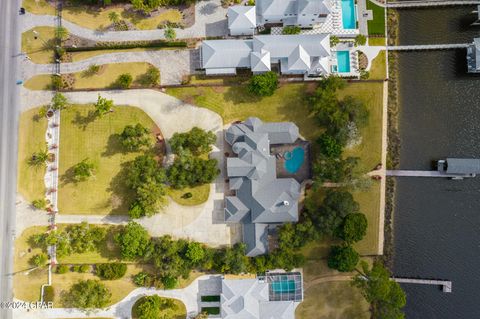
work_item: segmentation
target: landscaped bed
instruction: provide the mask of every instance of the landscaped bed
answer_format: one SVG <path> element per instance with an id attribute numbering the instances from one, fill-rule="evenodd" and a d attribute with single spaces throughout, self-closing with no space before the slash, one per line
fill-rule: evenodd
<path id="1" fill-rule="evenodd" d="M 144 16 L 134 11 L 123 5 L 117 6 L 112 6 L 108 8 L 103 8 L 84 6 L 73 6 L 66 3 L 63 8 L 62 18 L 85 28 L 96 30 L 103 30 L 112 25 L 109 16 L 110 12 L 116 12 L 120 19 L 124 20 L 135 27 L 137 29 L 144 30 L 157 29 L 160 24 L 173 23 L 178 24 L 183 22 L 182 12 L 178 9 L 163 9 L 149 17 Z M 45 0 L 24 0 L 23 5 L 30 13 L 41 15 L 55 15 L 55 8 Z"/>
<path id="2" fill-rule="evenodd" d="M 122 74 L 128 73 L 133 77 L 132 87 L 139 87 L 143 86 L 143 78 L 151 64 L 143 62 L 131 63 L 118 63 L 102 65 L 97 73 L 92 75 L 85 71 L 78 72 L 71 74 L 63 74 L 62 77 L 65 81 L 70 83 L 73 79 L 72 89 L 90 89 L 115 88 L 117 78 Z M 25 87 L 31 90 L 46 90 L 51 89 L 52 75 L 37 75 L 29 79 L 24 83 Z"/>

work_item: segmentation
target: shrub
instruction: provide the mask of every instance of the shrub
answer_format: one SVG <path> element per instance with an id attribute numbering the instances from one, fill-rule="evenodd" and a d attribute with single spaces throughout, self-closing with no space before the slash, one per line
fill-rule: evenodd
<path id="1" fill-rule="evenodd" d="M 300 33 L 301 32 L 301 28 L 298 26 L 285 26 L 282 31 L 282 34 L 287 35 L 295 35 Z"/>
<path id="2" fill-rule="evenodd" d="M 274 72 L 270 71 L 263 74 L 253 75 L 248 86 L 248 90 L 252 93 L 259 96 L 270 96 L 274 93 L 278 86 L 278 75 Z"/>
<path id="3" fill-rule="evenodd" d="M 130 87 L 132 83 L 133 79 L 132 75 L 128 73 L 124 73 L 119 76 L 115 82 L 115 86 L 122 89 L 126 89 Z"/>
<path id="4" fill-rule="evenodd" d="M 42 254 L 37 254 L 31 257 L 29 261 L 29 264 L 36 267 L 44 266 L 48 260 L 48 258 L 45 254 L 41 253 Z"/>
<path id="5" fill-rule="evenodd" d="M 56 273 L 59 274 L 64 274 L 68 272 L 69 272 L 70 268 L 69 266 L 64 264 L 59 264 L 61 265 L 57 265 L 56 269 Z"/>
<path id="6" fill-rule="evenodd" d="M 51 109 L 54 110 L 62 110 L 66 108 L 68 100 L 67 99 L 64 95 L 60 93 L 56 93 L 53 97 L 51 101 Z M 54 78 L 59 78 L 60 80 L 60 77 L 56 76 L 54 76 Z"/>
<path id="7" fill-rule="evenodd" d="M 46 302 L 53 302 L 54 296 L 54 287 L 52 286 L 44 286 L 43 295 L 43 301 Z"/>
<path id="8" fill-rule="evenodd" d="M 98 73 L 99 72 L 101 67 L 99 65 L 93 64 L 89 66 L 87 70 L 84 71 L 84 75 L 87 76 L 92 76 Z"/>
<path id="9" fill-rule="evenodd" d="M 83 264 L 79 267 L 78 272 L 83 273 L 89 272 L 90 270 L 90 265 L 86 264 Z"/>
<path id="10" fill-rule="evenodd" d="M 158 69 L 156 67 L 152 66 L 150 66 L 147 70 L 147 71 L 142 78 L 142 83 L 145 85 L 154 86 L 159 84 L 160 77 L 160 73 Z"/>
<path id="11" fill-rule="evenodd" d="M 96 273 L 100 278 L 108 280 L 120 279 L 121 278 L 125 275 L 127 269 L 127 265 L 123 263 L 106 263 L 102 264 L 98 264 L 96 268 Z"/>
<path id="12" fill-rule="evenodd" d="M 154 277 L 154 276 L 148 273 L 144 272 L 140 272 L 133 276 L 133 281 L 136 285 L 146 287 L 151 287 L 153 283 Z"/>
<path id="13" fill-rule="evenodd" d="M 178 282 L 176 278 L 174 277 L 168 276 L 166 276 L 161 278 L 161 281 L 164 287 L 164 289 L 173 289 L 177 286 Z"/>
<path id="14" fill-rule="evenodd" d="M 330 46 L 333 47 L 337 45 L 340 41 L 340 39 L 336 36 L 332 35 L 331 37 L 330 35 Z"/>
<path id="15" fill-rule="evenodd" d="M 167 40 L 172 40 L 176 38 L 176 32 L 173 28 L 169 27 L 167 27 L 164 32 L 164 35 Z"/>
<path id="16" fill-rule="evenodd" d="M 63 84 L 62 79 L 61 77 L 56 75 L 52 75 L 51 78 L 51 89 L 55 90 L 59 90 L 63 88 Z"/>
<path id="17" fill-rule="evenodd" d="M 43 210 L 46 209 L 47 205 L 47 200 L 45 198 L 34 200 L 33 200 L 31 205 L 37 209 Z"/>

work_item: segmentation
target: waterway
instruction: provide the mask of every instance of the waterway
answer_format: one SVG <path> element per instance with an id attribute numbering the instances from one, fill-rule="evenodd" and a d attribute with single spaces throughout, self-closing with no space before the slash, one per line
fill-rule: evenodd
<path id="1" fill-rule="evenodd" d="M 473 179 L 461 181 L 421 178 L 398 178 L 397 182 L 394 227 L 394 275 L 401 277 L 444 279 L 453 281 L 453 292 L 448 295 L 435 286 L 403 285 L 407 293 L 406 319 L 427 319 L 480 318 L 480 194 L 480 177 Z M 399 54 L 400 106 L 400 132 L 401 142 L 400 169 L 430 169 L 433 160 L 448 157 L 480 157 L 480 77 L 466 74 L 465 49 L 429 52 L 404 52 Z M 471 42 L 474 36 L 480 36 L 480 27 L 472 28 L 468 26 L 476 17 L 470 13 L 475 7 L 400 10 L 400 44 L 451 43 Z"/>

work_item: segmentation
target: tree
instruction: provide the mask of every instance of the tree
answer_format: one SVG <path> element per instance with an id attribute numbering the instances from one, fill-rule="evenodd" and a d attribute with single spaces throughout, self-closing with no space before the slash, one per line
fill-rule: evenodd
<path id="1" fill-rule="evenodd" d="M 114 24 L 118 23 L 120 18 L 119 14 L 117 12 L 113 11 L 108 14 L 108 16 L 109 20 Z"/>
<path id="2" fill-rule="evenodd" d="M 248 89 L 250 93 L 260 96 L 270 96 L 274 93 L 278 86 L 278 75 L 274 72 L 270 71 L 262 74 L 253 75 L 249 82 Z"/>
<path id="3" fill-rule="evenodd" d="M 324 133 L 318 138 L 317 143 L 319 146 L 320 152 L 324 155 L 329 158 L 338 158 L 341 156 L 342 152 L 343 145 L 338 142 L 335 138 L 328 134 Z"/>
<path id="4" fill-rule="evenodd" d="M 175 29 L 174 29 L 169 26 L 165 29 L 164 34 L 165 38 L 168 40 L 174 40 L 176 37 L 176 33 Z"/>
<path id="5" fill-rule="evenodd" d="M 219 172 L 217 165 L 217 160 L 211 159 L 206 160 L 204 159 L 191 156 L 183 156 L 181 157 L 177 157 L 172 165 L 168 168 L 167 173 L 168 180 L 172 187 L 176 189 L 181 189 L 187 187 L 192 187 L 213 182 L 217 176 Z"/>
<path id="6" fill-rule="evenodd" d="M 139 123 L 138 122 L 135 126 L 129 125 L 126 126 L 120 136 L 121 138 L 121 142 L 123 147 L 130 151 L 138 151 L 140 148 L 145 147 L 147 148 L 151 146 L 152 142 L 152 139 L 150 135 L 150 130 L 149 130 Z"/>
<path id="7" fill-rule="evenodd" d="M 350 246 L 332 246 L 328 259 L 328 264 L 329 268 L 335 269 L 341 272 L 349 272 L 354 270 L 359 261 L 360 257 L 358 253 Z"/>
<path id="8" fill-rule="evenodd" d="M 42 210 L 46 209 L 47 205 L 48 204 L 46 199 L 44 198 L 40 198 L 42 199 L 37 199 L 32 201 L 32 206 L 36 208 L 37 209 Z"/>
<path id="9" fill-rule="evenodd" d="M 37 254 L 31 257 L 29 261 L 29 263 L 33 266 L 38 267 L 42 266 L 46 264 L 48 260 L 48 257 L 43 253 L 39 254 Z"/>
<path id="10" fill-rule="evenodd" d="M 67 307 L 87 309 L 94 308 L 102 308 L 106 306 L 110 303 L 111 293 L 109 289 L 105 287 L 106 286 L 97 280 L 84 280 L 78 282 L 71 287 L 69 291 L 65 294 L 64 298 L 64 302 Z"/>
<path id="11" fill-rule="evenodd" d="M 91 161 L 87 158 L 76 164 L 73 168 L 73 172 L 75 181 L 78 182 L 87 180 L 87 179 L 93 175 L 95 166 Z"/>
<path id="12" fill-rule="evenodd" d="M 122 74 L 117 78 L 116 83 L 115 81 L 117 87 L 122 89 L 126 89 L 130 87 L 132 83 L 133 79 L 132 75 L 128 73 L 123 73 L 125 74 Z"/>
<path id="13" fill-rule="evenodd" d="M 240 243 L 233 246 L 234 247 L 229 247 L 223 250 L 218 250 L 216 259 L 217 263 L 217 268 L 223 273 L 238 274 L 242 273 L 247 272 L 249 260 L 245 255 L 246 247 L 245 243 Z"/>
<path id="14" fill-rule="evenodd" d="M 96 267 L 96 272 L 99 277 L 103 279 L 109 280 L 113 280 L 122 278 L 125 274 L 127 269 L 127 265 L 123 263 L 105 263 L 103 264 L 98 264 Z"/>
<path id="15" fill-rule="evenodd" d="M 207 153 L 211 151 L 211 145 L 216 142 L 216 135 L 211 131 L 206 131 L 202 129 L 197 127 L 193 127 L 189 132 L 181 133 L 174 133 L 172 137 L 169 141 L 169 143 L 174 153 L 180 155 L 185 154 L 186 151 L 191 153 L 194 155 L 199 155 Z"/>
<path id="16" fill-rule="evenodd" d="M 335 47 L 339 42 L 340 44 L 340 40 L 337 36 L 331 35 L 330 38 L 330 45 L 331 47 Z"/>
<path id="17" fill-rule="evenodd" d="M 366 36 L 361 34 L 358 34 L 355 38 L 355 46 L 361 45 L 361 46 L 366 44 L 367 40 Z"/>
<path id="18" fill-rule="evenodd" d="M 336 232 L 336 236 L 340 238 L 349 244 L 360 241 L 366 234 L 367 227 L 368 223 L 365 215 L 361 213 L 351 213 L 346 216 Z"/>
<path id="19" fill-rule="evenodd" d="M 159 84 L 160 76 L 160 72 L 156 67 L 152 66 L 151 66 L 147 69 L 147 71 L 143 77 L 143 84 L 145 85 L 154 86 Z"/>
<path id="20" fill-rule="evenodd" d="M 174 289 L 178 284 L 178 279 L 172 276 L 165 276 L 161 278 L 161 279 L 164 289 Z"/>
<path id="21" fill-rule="evenodd" d="M 146 229 L 136 222 L 130 221 L 119 233 L 115 238 L 116 243 L 120 246 L 121 254 L 123 259 L 129 260 L 133 260 L 144 257 L 147 251 L 150 244 L 150 237 Z"/>
<path id="22" fill-rule="evenodd" d="M 48 151 L 46 150 L 43 151 L 35 152 L 30 159 L 29 162 L 30 165 L 35 166 L 43 165 L 47 162 L 48 158 Z"/>
<path id="23" fill-rule="evenodd" d="M 187 249 L 186 253 L 186 257 L 190 260 L 192 264 L 197 265 L 205 258 L 205 251 L 203 247 L 200 243 L 196 242 L 190 242 Z"/>
<path id="24" fill-rule="evenodd" d="M 335 158 L 331 158 L 324 156 L 319 156 L 313 165 L 313 174 L 315 183 L 320 185 L 327 181 L 336 183 L 351 184 L 356 180 L 362 177 L 363 173 L 358 170 L 358 166 L 359 158 L 353 157 L 348 157 L 345 159 Z"/>
<path id="25" fill-rule="evenodd" d="M 95 108 L 95 115 L 99 117 L 101 117 L 107 113 L 111 112 L 112 109 L 114 105 L 112 100 L 107 99 L 100 96 L 100 94 L 99 93 L 97 100 L 98 101 L 94 104 Z"/>
<path id="26" fill-rule="evenodd" d="M 67 99 L 63 94 L 59 93 L 55 93 L 51 101 L 51 109 L 55 111 L 65 109 L 67 106 Z"/>
<path id="27" fill-rule="evenodd" d="M 174 314 L 177 309 L 176 305 L 172 299 L 163 298 L 156 295 L 152 295 L 150 296 L 145 296 L 138 300 L 134 307 L 133 313 L 135 318 L 140 319 L 165 319 L 177 317 Z"/>
<path id="28" fill-rule="evenodd" d="M 359 275 L 355 276 L 352 282 L 352 285 L 360 289 L 362 294 L 368 302 L 372 305 L 373 317 L 376 318 L 389 318 L 400 319 L 405 317 L 401 310 L 406 304 L 406 295 L 398 283 L 390 279 L 391 275 L 388 269 L 386 269 L 380 262 L 375 262 L 371 268 L 369 266 L 366 262 L 361 262 L 361 270 L 358 270 Z"/>
<path id="29" fill-rule="evenodd" d="M 69 32 L 65 27 L 61 26 L 57 27 L 56 28 L 56 36 L 62 41 L 66 40 L 69 36 Z"/>
<path id="30" fill-rule="evenodd" d="M 342 223 L 344 218 L 349 214 L 359 213 L 359 204 L 354 200 L 352 195 L 348 192 L 342 191 L 328 191 L 324 200 L 317 213 L 311 215 L 312 220 L 321 233 L 331 236 L 333 236 Z M 313 210 L 311 207 L 309 210 Z"/>
<path id="31" fill-rule="evenodd" d="M 285 35 L 295 35 L 300 33 L 301 32 L 301 28 L 298 26 L 285 26 L 282 31 L 282 34 Z"/>

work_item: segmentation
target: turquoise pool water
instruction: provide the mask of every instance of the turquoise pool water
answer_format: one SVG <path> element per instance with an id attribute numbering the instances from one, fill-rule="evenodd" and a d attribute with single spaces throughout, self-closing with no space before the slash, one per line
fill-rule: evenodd
<path id="1" fill-rule="evenodd" d="M 295 281 L 293 280 L 289 280 L 285 281 L 275 281 L 270 283 L 270 284 L 272 288 L 273 292 L 277 293 L 288 292 L 294 292 L 295 290 Z"/>
<path id="2" fill-rule="evenodd" d="M 337 51 L 337 56 L 338 72 L 341 73 L 349 73 L 350 71 L 350 52 L 348 51 Z"/>
<path id="3" fill-rule="evenodd" d="M 295 147 L 291 152 L 287 152 L 284 154 L 285 160 L 286 158 L 285 165 L 285 169 L 290 173 L 296 173 L 303 164 L 304 162 L 305 152 L 303 148 L 301 147 Z"/>
<path id="4" fill-rule="evenodd" d="M 343 29 L 356 29 L 356 24 L 355 5 L 354 0 L 342 0 L 341 2 L 342 16 L 342 21 Z"/>

